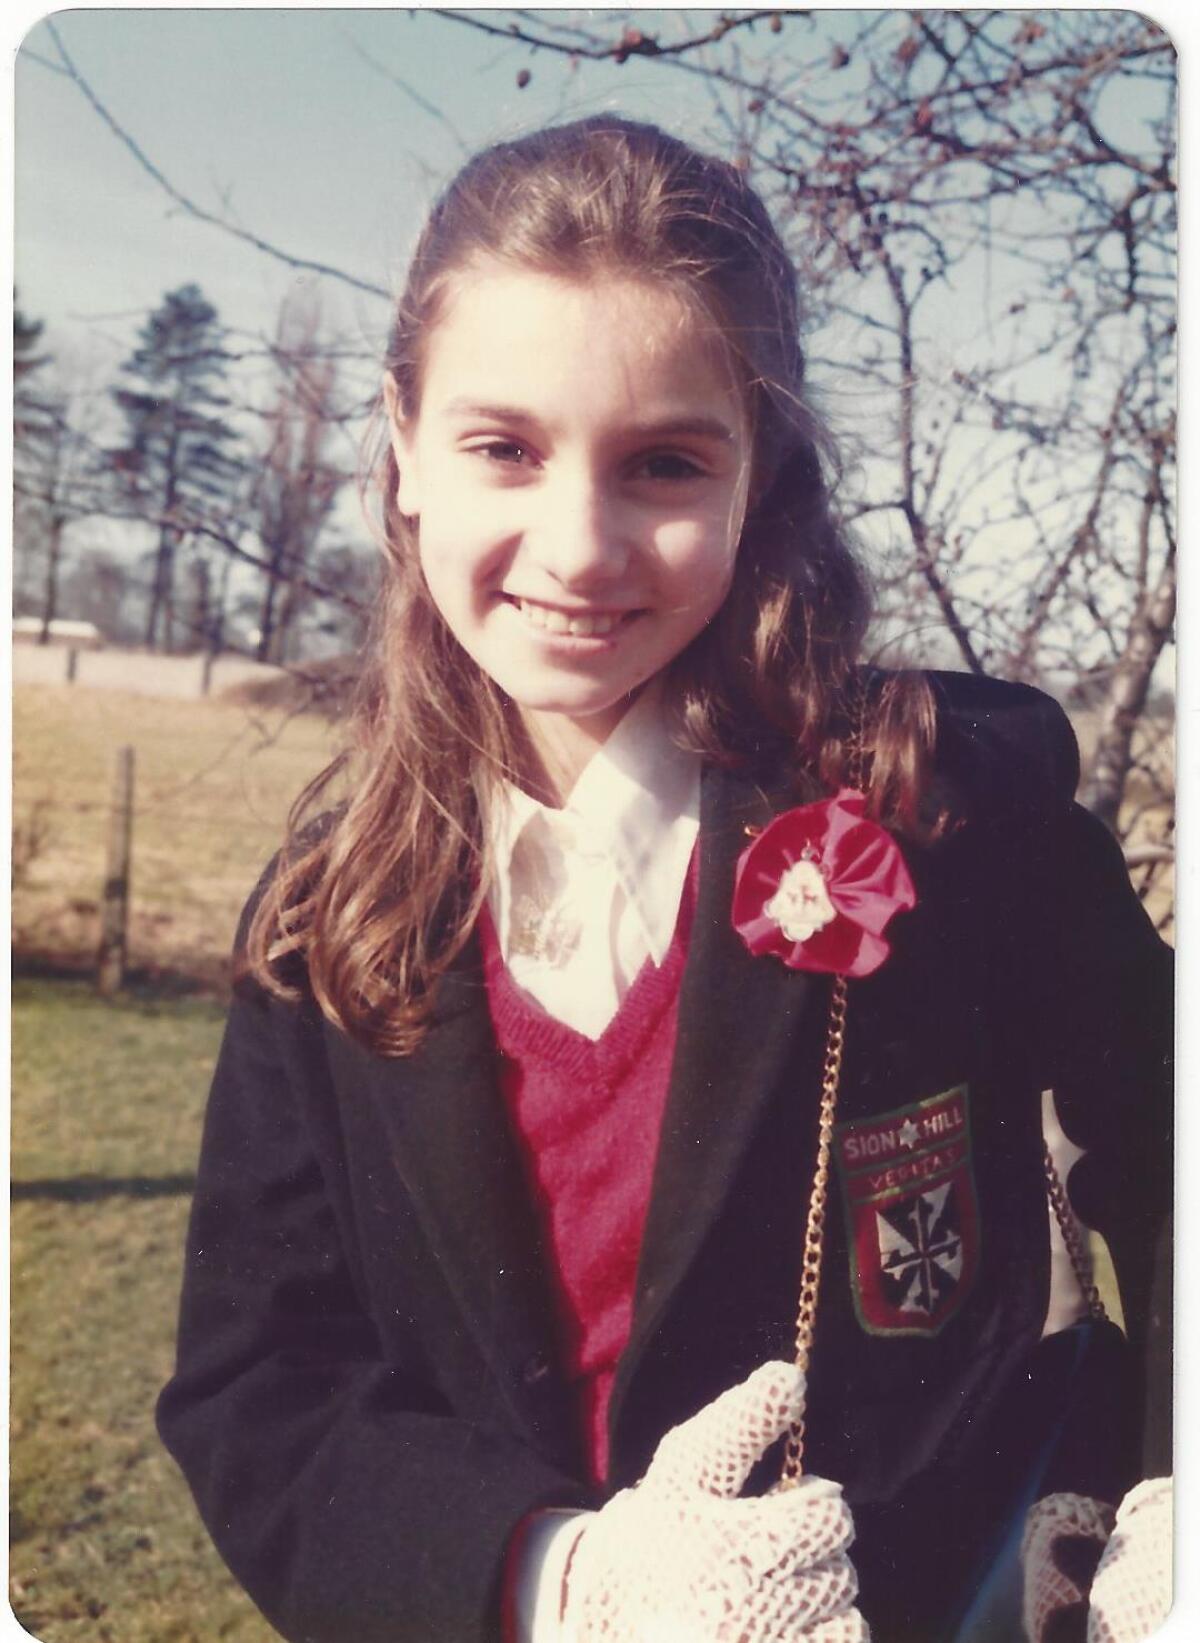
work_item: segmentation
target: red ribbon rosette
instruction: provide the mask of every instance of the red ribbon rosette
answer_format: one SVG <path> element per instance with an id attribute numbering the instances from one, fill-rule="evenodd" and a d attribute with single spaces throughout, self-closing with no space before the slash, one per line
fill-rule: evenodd
<path id="1" fill-rule="evenodd" d="M 733 925 L 753 955 L 775 954 L 787 967 L 859 978 L 875 972 L 891 951 L 882 934 L 894 914 L 916 906 L 916 893 L 902 855 L 892 836 L 865 816 L 866 797 L 847 787 L 832 798 L 795 808 L 778 815 L 743 851 L 737 863 L 733 904 Z"/>

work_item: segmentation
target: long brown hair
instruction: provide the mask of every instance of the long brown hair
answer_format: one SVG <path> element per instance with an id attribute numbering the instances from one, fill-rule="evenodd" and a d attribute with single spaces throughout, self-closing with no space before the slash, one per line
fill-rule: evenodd
<path id="1" fill-rule="evenodd" d="M 454 278 L 487 262 L 579 280 L 617 274 L 672 290 L 716 329 L 745 397 L 754 443 L 752 491 L 730 592 L 714 620 L 667 669 L 667 693 L 682 741 L 714 760 L 836 786 L 844 778 L 851 695 L 869 615 L 867 584 L 830 503 L 836 459 L 829 435 L 807 398 L 795 271 L 762 203 L 739 171 L 647 125 L 601 115 L 492 147 L 471 160 L 437 201 L 418 244 L 391 331 L 386 368 L 404 416 L 418 410 L 424 356 Z M 292 811 L 288 841 L 260 900 L 248 934 L 247 961 L 256 979 L 277 996 L 296 997 L 301 960 L 318 1005 L 334 1023 L 381 1054 L 409 1054 L 421 1039 L 438 978 L 463 950 L 490 882 L 484 821 L 490 788 L 521 767 L 520 724 L 503 693 L 456 642 L 427 592 L 416 549 L 416 523 L 398 512 L 396 458 L 389 446 L 377 471 L 382 491 L 385 574 L 369 661 L 351 722 L 353 746 L 303 793 Z M 933 705 L 920 681 L 896 676 L 878 693 L 870 714 L 870 796 L 874 812 L 891 825 L 912 829 L 933 736 Z M 356 770 L 350 799 L 322 823 L 304 825 L 335 770 L 348 760 Z"/>

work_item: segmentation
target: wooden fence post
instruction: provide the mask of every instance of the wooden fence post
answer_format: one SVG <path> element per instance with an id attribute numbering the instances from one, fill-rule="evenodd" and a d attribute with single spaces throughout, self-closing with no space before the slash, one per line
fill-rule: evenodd
<path id="1" fill-rule="evenodd" d="M 127 951 L 128 909 L 130 884 L 134 778 L 134 748 L 128 745 L 119 749 L 115 769 L 108 841 L 107 861 L 101 912 L 101 935 L 97 963 L 97 987 L 101 994 L 110 995 L 118 991 L 123 983 Z"/>

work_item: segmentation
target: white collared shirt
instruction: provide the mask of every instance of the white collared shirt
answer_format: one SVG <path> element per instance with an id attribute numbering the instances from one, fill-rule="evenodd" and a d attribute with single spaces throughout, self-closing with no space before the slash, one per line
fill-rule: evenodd
<path id="1" fill-rule="evenodd" d="M 603 1033 L 647 958 L 660 965 L 670 945 L 699 824 L 700 756 L 679 749 L 667 732 L 658 691 L 645 691 L 587 763 L 561 810 L 548 807 L 507 783 L 493 804 L 489 824 L 496 871 L 488 900 L 502 955 L 513 980 L 552 1016 L 595 1040 Z"/>

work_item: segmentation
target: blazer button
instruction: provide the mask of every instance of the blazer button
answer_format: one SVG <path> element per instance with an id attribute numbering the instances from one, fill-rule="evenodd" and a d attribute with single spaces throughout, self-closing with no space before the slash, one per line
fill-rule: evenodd
<path id="1" fill-rule="evenodd" d="M 550 1373 L 551 1365 L 548 1357 L 542 1353 L 535 1353 L 526 1360 L 521 1369 L 521 1377 L 525 1385 L 532 1386 L 542 1381 Z"/>

